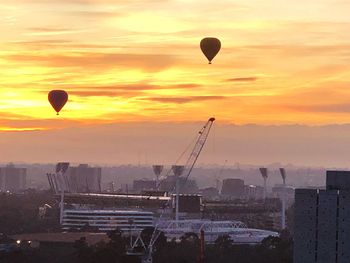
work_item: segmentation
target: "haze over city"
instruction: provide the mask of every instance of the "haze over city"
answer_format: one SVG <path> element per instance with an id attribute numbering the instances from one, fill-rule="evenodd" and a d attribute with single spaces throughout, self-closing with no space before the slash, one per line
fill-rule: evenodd
<path id="1" fill-rule="evenodd" d="M 0 141 L 3 151 L 0 152 L 1 162 L 52 163 L 68 160 L 77 163 L 114 164 L 148 164 L 161 163 L 171 165 L 194 139 L 206 119 L 202 122 L 190 123 L 181 123 L 167 122 L 159 123 L 149 122 L 113 124 L 104 124 L 39 131 L 3 132 L 0 137 Z M 217 164 L 222 165 L 226 159 L 231 166 L 238 162 L 245 164 L 265 165 L 273 163 L 292 164 L 301 166 L 344 167 L 349 167 L 348 157 L 350 153 L 350 125 L 332 125 L 316 127 L 299 125 L 279 126 L 246 125 L 242 126 L 223 124 L 217 120 L 199 161 L 199 165 L 208 164 Z"/>

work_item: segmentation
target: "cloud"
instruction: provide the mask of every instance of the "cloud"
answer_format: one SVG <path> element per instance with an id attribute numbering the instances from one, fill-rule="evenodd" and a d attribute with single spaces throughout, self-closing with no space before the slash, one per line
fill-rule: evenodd
<path id="1" fill-rule="evenodd" d="M 325 55 L 344 54 L 350 54 L 350 44 L 322 44 L 318 45 L 312 44 L 289 44 L 281 45 L 283 44 L 278 45 L 274 44 L 266 44 L 264 45 L 249 45 L 241 47 L 243 51 L 253 51 L 275 53 L 279 55 L 288 56 L 288 57 L 293 56 L 293 57 L 297 56 L 301 56 L 305 57 Z"/>
<path id="2" fill-rule="evenodd" d="M 257 80 L 259 78 L 255 77 L 238 77 L 236 78 L 231 78 L 226 80 L 226 81 L 231 82 L 253 82 Z"/>
<path id="3" fill-rule="evenodd" d="M 38 48 L 42 49 L 63 48 L 73 48 L 81 50 L 82 49 L 103 49 L 112 48 L 115 46 L 104 44 L 84 43 L 74 42 L 70 40 L 66 39 L 39 39 L 41 40 L 23 41 L 8 42 L 8 44 L 13 45 L 19 46 L 21 48 L 30 50 L 34 50 Z"/>
<path id="4" fill-rule="evenodd" d="M 145 98 L 142 100 L 147 100 L 159 102 L 164 103 L 172 103 L 181 104 L 200 101 L 215 100 L 219 100 L 227 98 L 224 96 L 189 96 L 187 97 L 153 97 Z"/>
<path id="5" fill-rule="evenodd" d="M 113 17 L 117 16 L 119 17 L 126 14 L 124 14 L 120 12 L 102 11 L 73 11 L 69 12 L 66 12 L 66 14 L 74 16 L 78 16 L 90 18 L 92 17 L 95 18 L 100 18 Z"/>
<path id="6" fill-rule="evenodd" d="M 137 91 L 133 92 L 119 91 L 109 91 L 103 90 L 99 91 L 97 90 L 95 91 L 70 91 L 69 94 L 81 97 L 96 97 L 100 96 L 109 97 L 134 97 L 134 96 L 142 94 L 142 93 Z"/>
<path id="7" fill-rule="evenodd" d="M 26 29 L 30 32 L 26 33 L 25 34 L 25 35 L 30 36 L 53 36 L 60 35 L 75 34 L 88 31 L 87 29 L 80 29 L 64 28 L 44 27 L 34 27 Z"/>
<path id="8" fill-rule="evenodd" d="M 50 54 L 44 55 L 37 55 L 32 53 L 26 54 L 16 54 L 3 57 L 9 61 L 20 63 L 41 64 L 46 66 L 59 68 L 62 67 L 72 67 L 84 69 L 103 70 L 114 68 L 136 68 L 151 72 L 156 71 L 163 70 L 170 67 L 175 64 L 176 60 L 174 56 L 161 54 L 129 54 L 93 52 L 77 52 L 63 55 Z"/>
<path id="9" fill-rule="evenodd" d="M 169 90 L 188 90 L 195 89 L 201 87 L 201 85 L 193 83 L 183 83 L 171 85 L 157 85 L 146 83 L 133 83 L 131 84 L 122 84 L 124 85 L 119 84 L 103 86 L 104 85 L 98 86 L 81 86 L 75 84 L 73 88 L 72 85 L 62 86 L 61 87 L 68 90 L 70 94 L 75 94 L 79 96 L 113 96 L 127 94 L 140 94 L 144 91 Z M 49 81 L 59 81 L 60 79 L 55 78 Z M 43 93 L 47 93 L 46 89 L 40 91 Z"/>
<path id="10" fill-rule="evenodd" d="M 307 112 L 320 112 L 339 113 L 349 113 L 350 111 L 350 103 L 341 103 L 337 104 L 332 104 L 312 105 L 287 105 L 286 108 L 298 111 Z"/>
<path id="11" fill-rule="evenodd" d="M 64 120 L 60 119 L 59 121 L 55 119 L 38 119 L 27 117 L 22 116 L 21 119 L 13 118 L 9 115 L 5 113 L 0 113 L 0 131 L 20 131 L 41 130 L 45 130 L 61 128 L 75 126 L 83 124 L 83 121 L 71 120 Z"/>
<path id="12" fill-rule="evenodd" d="M 92 4 L 123 4 L 142 3 L 151 3 L 164 2 L 164 0 L 61 0 L 60 3 L 69 4 L 79 4 L 83 5 Z M 16 3 L 35 4 L 58 4 L 54 1 L 50 0 L 16 0 Z M 0 0 L 0 3 L 5 2 Z"/>
<path id="13" fill-rule="evenodd" d="M 120 84 L 105 86 L 87 86 L 75 87 L 75 89 L 92 90 L 127 90 L 125 91 L 132 90 L 154 90 L 175 89 L 189 89 L 201 87 L 201 85 L 193 83 L 188 83 L 169 85 L 163 84 L 165 85 L 157 85 L 145 83 L 132 83 L 134 84 L 130 84 L 120 85 Z"/>
<path id="14" fill-rule="evenodd" d="M 68 28 L 61 28 L 45 27 L 30 27 L 32 28 L 27 28 L 27 30 L 37 32 L 55 32 L 68 31 L 72 29 Z"/>

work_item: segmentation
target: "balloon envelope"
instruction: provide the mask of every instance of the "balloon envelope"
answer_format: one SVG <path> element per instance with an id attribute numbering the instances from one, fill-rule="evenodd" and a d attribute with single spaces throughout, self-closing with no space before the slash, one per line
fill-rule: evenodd
<path id="1" fill-rule="evenodd" d="M 50 103 L 57 113 L 57 115 L 66 103 L 68 100 L 68 93 L 63 90 L 51 90 L 48 95 L 48 99 Z"/>
<path id="2" fill-rule="evenodd" d="M 207 37 L 207 38 L 202 39 L 200 43 L 200 47 L 202 51 L 207 58 L 209 62 L 210 65 L 211 63 L 211 62 L 216 55 L 217 55 L 221 48 L 221 43 L 219 39 L 211 37 Z"/>

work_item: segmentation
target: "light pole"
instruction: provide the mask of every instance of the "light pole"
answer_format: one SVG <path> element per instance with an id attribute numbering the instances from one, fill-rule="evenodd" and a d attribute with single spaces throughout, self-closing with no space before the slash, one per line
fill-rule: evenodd
<path id="1" fill-rule="evenodd" d="M 179 179 L 183 172 L 185 167 L 180 165 L 173 165 L 172 168 L 172 170 L 175 176 L 176 180 L 176 195 L 175 212 L 175 217 L 176 225 L 178 224 L 179 216 L 179 197 L 180 179 Z"/>
<path id="2" fill-rule="evenodd" d="M 156 188 L 160 187 L 159 186 L 159 177 L 163 170 L 163 165 L 155 165 L 151 166 L 153 167 L 154 174 L 156 175 Z"/>
<path id="3" fill-rule="evenodd" d="M 286 172 L 284 168 L 279 168 L 280 173 L 283 180 L 282 198 L 282 208 L 281 225 L 282 229 L 285 229 L 286 225 L 285 214 L 285 198 L 286 182 Z"/>
<path id="4" fill-rule="evenodd" d="M 263 199 L 266 200 L 267 194 L 267 183 L 268 173 L 268 169 L 266 168 L 259 168 L 259 170 L 263 178 L 264 182 L 264 186 Z"/>

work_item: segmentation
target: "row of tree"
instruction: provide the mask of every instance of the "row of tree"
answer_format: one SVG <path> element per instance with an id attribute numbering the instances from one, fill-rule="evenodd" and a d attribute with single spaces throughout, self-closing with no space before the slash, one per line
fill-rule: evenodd
<path id="1" fill-rule="evenodd" d="M 109 233 L 109 242 L 102 242 L 89 246 L 84 237 L 76 241 L 72 247 L 60 247 L 42 248 L 34 250 L 29 249 L 25 249 L 6 254 L 0 254 L 0 262 L 7 263 L 45 263 L 49 262 L 56 263 L 137 263 L 141 262 L 141 256 L 131 256 L 127 254 L 129 243 L 129 239 L 123 235 L 120 231 L 116 230 Z M 233 245 L 232 241 L 229 236 L 220 236 L 214 244 L 206 245 L 204 263 L 249 263 L 253 262 L 258 263 L 292 263 L 292 240 L 289 234 L 286 232 L 279 237 L 271 237 L 267 238 L 259 245 L 254 246 L 246 245 Z M 190 263 L 199 262 L 200 241 L 197 235 L 193 233 L 188 233 L 182 237 L 180 242 L 171 241 L 167 242 L 165 237 L 162 233 L 154 246 L 153 263 Z M 143 240 L 147 244 L 151 238 L 153 229 L 145 229 L 142 233 Z"/>

